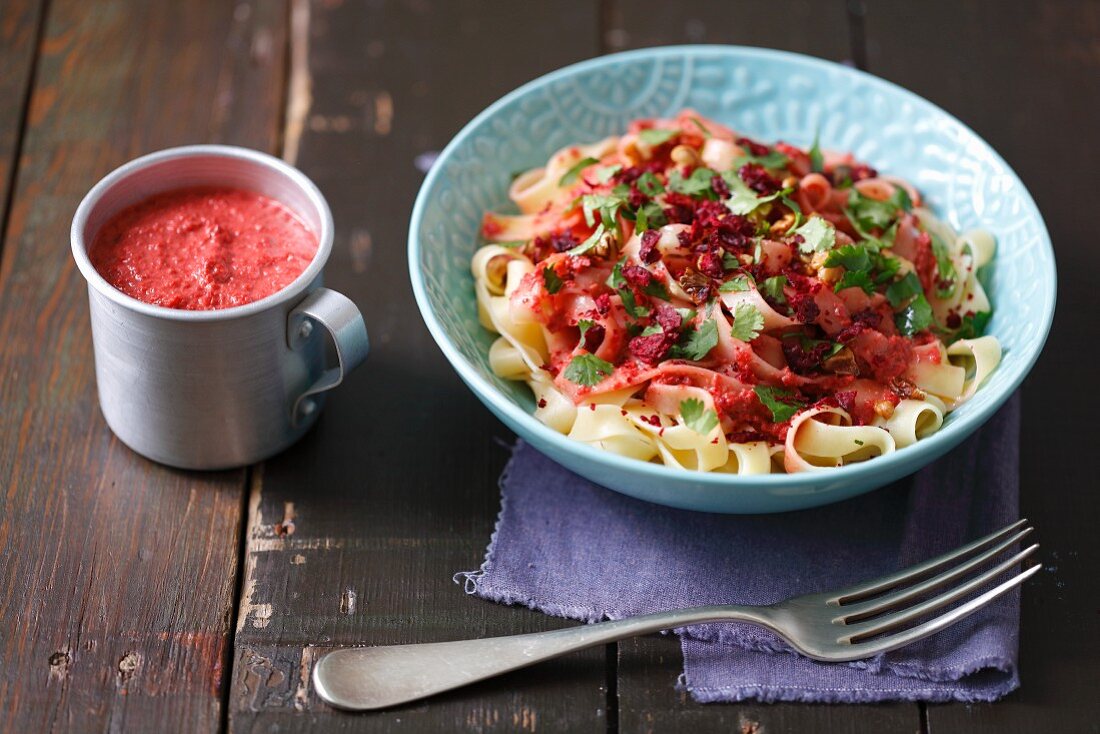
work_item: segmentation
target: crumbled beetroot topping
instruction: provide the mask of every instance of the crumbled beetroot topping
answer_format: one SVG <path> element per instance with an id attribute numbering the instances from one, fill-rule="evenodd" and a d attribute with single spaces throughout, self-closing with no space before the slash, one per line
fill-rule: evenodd
<path id="1" fill-rule="evenodd" d="M 651 264 L 660 259 L 660 252 L 658 248 L 658 242 L 660 238 L 660 233 L 656 230 L 651 229 L 643 233 L 641 237 L 639 256 L 643 263 Z"/>
<path id="2" fill-rule="evenodd" d="M 676 334 L 680 328 L 682 323 L 682 318 L 675 308 L 669 305 L 661 303 L 657 306 L 656 313 L 656 321 L 667 334 Z"/>
<path id="3" fill-rule="evenodd" d="M 912 208 L 920 205 L 919 196 L 879 175 L 875 168 L 831 150 L 827 156 L 783 142 L 771 145 L 736 134 L 687 110 L 674 120 L 640 120 L 581 174 L 564 175 L 558 189 L 534 212 L 520 206 L 535 236 L 510 246 L 536 266 L 518 287 L 508 283 L 509 308 L 518 323 L 538 322 L 546 333 L 547 372 L 559 390 L 580 406 L 595 392 L 633 391 L 619 413 L 659 437 L 672 424 L 709 432 L 715 418 L 727 441 L 783 443 L 796 415 L 811 408 L 844 409 L 856 425 L 879 424 L 902 399 L 924 399 L 917 363 L 946 364 L 944 344 L 978 335 L 989 314 L 975 312 L 973 294 L 955 292 L 972 273 L 954 271 Z M 684 395 L 706 396 L 702 410 L 672 415 L 676 385 L 693 389 Z M 481 231 L 494 242 L 506 240 L 512 221 L 486 214 Z M 490 279 L 502 270 L 499 250 L 485 268 Z M 582 161 L 583 148 L 572 151 Z"/>
<path id="4" fill-rule="evenodd" d="M 805 324 L 812 324 L 816 321 L 820 314 L 820 308 L 811 294 L 807 293 L 797 293 L 789 300 L 794 313 L 794 318 L 799 322 Z"/>
<path id="5" fill-rule="evenodd" d="M 675 342 L 675 338 L 667 333 L 662 333 L 633 337 L 629 343 L 629 351 L 633 356 L 649 365 L 654 365 L 662 359 Z"/>
<path id="6" fill-rule="evenodd" d="M 595 324 L 588 327 L 584 334 L 581 346 L 589 352 L 595 353 L 601 345 L 605 337 L 606 331 L 604 326 L 600 324 Z"/>
<path id="7" fill-rule="evenodd" d="M 628 265 L 622 269 L 622 273 L 626 281 L 637 288 L 644 288 L 653 282 L 653 275 L 650 271 L 643 267 L 634 265 Z"/>
<path id="8" fill-rule="evenodd" d="M 609 293 L 602 293 L 596 297 L 595 301 L 596 309 L 601 316 L 606 316 L 610 312 L 611 306 L 611 298 Z"/>
<path id="9" fill-rule="evenodd" d="M 736 141 L 738 145 L 747 149 L 750 154 L 758 157 L 767 155 L 770 151 L 769 147 L 745 137 L 739 137 Z"/>
<path id="10" fill-rule="evenodd" d="M 750 163 L 742 166 L 738 172 L 739 177 L 752 189 L 762 195 L 768 195 L 776 193 L 780 188 L 780 183 L 775 179 L 759 164 Z"/>
<path id="11" fill-rule="evenodd" d="M 724 273 L 723 260 L 721 256 L 716 252 L 711 250 L 701 253 L 696 262 L 698 270 L 708 276 L 717 279 L 722 277 Z"/>

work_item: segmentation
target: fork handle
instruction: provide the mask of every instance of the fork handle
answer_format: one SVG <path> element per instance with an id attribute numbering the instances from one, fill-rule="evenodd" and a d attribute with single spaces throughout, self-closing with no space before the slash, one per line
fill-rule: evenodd
<path id="1" fill-rule="evenodd" d="M 313 669 L 313 682 L 320 697 L 332 706 L 352 710 L 378 709 L 416 700 L 482 680 L 572 652 L 632 637 L 704 622 L 741 620 L 768 625 L 765 608 L 732 606 L 705 606 L 530 634 L 449 642 L 340 649 L 323 656 Z"/>

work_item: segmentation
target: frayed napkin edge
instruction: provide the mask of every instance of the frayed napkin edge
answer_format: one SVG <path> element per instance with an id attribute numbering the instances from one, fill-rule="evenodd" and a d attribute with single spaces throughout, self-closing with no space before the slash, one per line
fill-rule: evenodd
<path id="1" fill-rule="evenodd" d="M 871 689 L 834 689 L 763 684 L 715 687 L 689 687 L 686 671 L 678 675 L 677 690 L 687 691 L 697 703 L 715 703 L 754 700 L 761 702 L 869 703 L 895 701 L 960 702 L 968 703 L 995 702 L 1019 688 L 1020 682 L 1017 669 L 1011 660 L 1000 657 L 987 657 L 972 661 L 960 670 L 943 670 L 944 677 L 935 678 L 928 672 L 906 663 L 888 663 L 882 654 L 870 659 L 848 662 L 849 666 L 875 673 L 886 671 L 900 677 L 934 683 L 961 683 L 969 676 L 986 671 L 994 671 L 1010 676 L 1003 691 L 984 693 L 974 690 L 933 687 L 913 690 L 891 688 Z M 482 563 L 477 570 L 456 572 L 451 579 L 463 588 L 465 593 L 495 603 L 527 608 L 545 614 L 591 624 L 624 617 L 588 607 L 575 607 L 543 602 L 517 593 L 487 588 L 482 580 L 493 568 L 497 539 L 509 501 L 505 486 L 509 479 L 519 450 L 525 443 L 518 438 L 514 444 L 498 441 L 511 454 L 497 482 L 502 500 Z M 788 654 L 801 658 L 805 658 L 777 637 L 775 644 L 747 642 L 721 633 L 699 634 L 697 625 L 664 631 L 661 635 L 676 634 L 682 642 L 688 639 L 736 647 L 747 652 L 770 654 Z"/>

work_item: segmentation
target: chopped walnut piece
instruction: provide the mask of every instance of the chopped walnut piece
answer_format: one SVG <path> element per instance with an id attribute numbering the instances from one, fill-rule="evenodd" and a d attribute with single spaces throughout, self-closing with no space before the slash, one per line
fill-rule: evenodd
<path id="1" fill-rule="evenodd" d="M 612 232 L 606 232 L 592 250 L 592 254 L 599 257 L 614 259 L 617 255 L 618 249 L 618 237 Z"/>
<path id="2" fill-rule="evenodd" d="M 670 153 L 670 157 L 673 162 L 682 166 L 694 166 L 698 164 L 700 160 L 698 154 L 693 148 L 683 145 L 676 145 Z"/>
<path id="3" fill-rule="evenodd" d="M 817 271 L 817 277 L 827 285 L 833 285 L 839 281 L 843 274 L 843 268 L 839 267 L 835 267 L 825 268 L 824 264 L 828 257 L 829 252 L 816 252 L 811 259 L 810 266 Z"/>
<path id="4" fill-rule="evenodd" d="M 688 268 L 680 277 L 678 281 L 680 285 L 696 305 L 701 305 L 705 303 L 709 300 L 711 293 L 711 281 L 704 275 Z"/>
<path id="5" fill-rule="evenodd" d="M 795 221 L 795 215 L 793 212 L 789 212 L 770 226 L 771 232 L 779 234 L 787 232 L 793 225 Z"/>
<path id="6" fill-rule="evenodd" d="M 835 354 L 822 361 L 822 367 L 825 371 L 840 375 L 859 375 L 859 369 L 855 359 L 854 353 L 848 347 L 844 347 Z"/>
<path id="7" fill-rule="evenodd" d="M 893 391 L 902 399 L 924 400 L 927 396 L 921 389 L 917 387 L 911 382 L 901 377 L 896 377 L 891 381 L 890 386 Z"/>

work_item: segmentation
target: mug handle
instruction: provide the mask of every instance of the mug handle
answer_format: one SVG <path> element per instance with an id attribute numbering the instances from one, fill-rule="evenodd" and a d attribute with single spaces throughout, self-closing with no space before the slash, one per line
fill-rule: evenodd
<path id="1" fill-rule="evenodd" d="M 328 369 L 294 401 L 291 416 L 292 425 L 296 426 L 316 410 L 317 405 L 311 396 L 327 391 L 339 385 L 346 374 L 363 362 L 369 352 L 369 340 L 362 315 L 354 303 L 341 293 L 322 287 L 313 291 L 291 311 L 288 317 L 287 343 L 290 349 L 296 351 L 304 347 L 314 332 L 316 325 L 323 327 L 329 334 L 335 346 L 337 365 Z"/>

